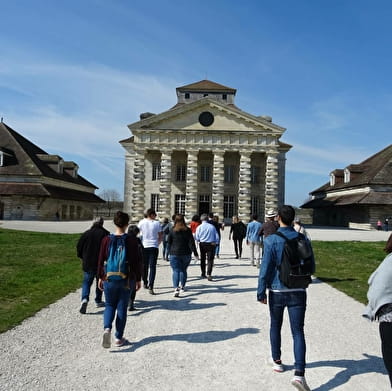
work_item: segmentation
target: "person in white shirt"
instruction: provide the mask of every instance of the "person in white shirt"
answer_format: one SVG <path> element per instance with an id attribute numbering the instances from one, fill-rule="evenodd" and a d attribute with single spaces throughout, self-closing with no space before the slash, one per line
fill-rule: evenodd
<path id="1" fill-rule="evenodd" d="M 154 295 L 154 286 L 159 248 L 159 244 L 161 243 L 163 235 L 160 222 L 156 218 L 156 213 L 154 209 L 151 208 L 146 211 L 146 217 L 138 223 L 144 249 L 144 269 L 143 276 L 144 288 L 149 289 L 149 293 Z"/>

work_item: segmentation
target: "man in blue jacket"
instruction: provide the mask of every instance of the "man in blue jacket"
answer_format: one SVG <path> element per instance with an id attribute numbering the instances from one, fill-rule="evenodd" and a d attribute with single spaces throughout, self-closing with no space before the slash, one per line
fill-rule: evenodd
<path id="1" fill-rule="evenodd" d="M 255 213 L 252 217 L 252 221 L 248 223 L 247 227 L 246 236 L 246 242 L 250 247 L 250 256 L 251 262 L 249 263 L 253 266 L 259 266 L 261 257 L 261 247 L 262 241 L 261 243 L 262 236 L 261 238 L 260 232 L 262 225 L 258 220 L 258 217 Z"/>
<path id="2" fill-rule="evenodd" d="M 286 306 L 288 310 L 290 323 L 294 346 L 294 355 L 295 359 L 294 366 L 295 372 L 291 383 L 297 390 L 304 391 L 310 391 L 304 376 L 305 372 L 305 362 L 306 346 L 304 334 L 304 322 L 307 296 L 306 289 L 301 288 L 293 289 L 289 289 L 280 281 L 278 267 L 281 261 L 285 244 L 285 239 L 273 233 L 265 239 L 264 246 L 263 261 L 260 268 L 257 293 L 257 300 L 263 304 L 267 304 L 267 299 L 266 290 L 269 289 L 268 298 L 271 322 L 270 327 L 271 358 L 270 362 L 275 372 L 283 372 L 284 370 L 281 359 L 281 330 L 283 319 L 283 313 Z M 284 205 L 279 208 L 277 220 L 279 225 L 278 231 L 289 239 L 297 238 L 298 234 L 293 228 L 292 225 L 295 215 L 294 209 L 288 205 Z M 314 257 L 312 255 L 313 273 L 315 268 Z"/>

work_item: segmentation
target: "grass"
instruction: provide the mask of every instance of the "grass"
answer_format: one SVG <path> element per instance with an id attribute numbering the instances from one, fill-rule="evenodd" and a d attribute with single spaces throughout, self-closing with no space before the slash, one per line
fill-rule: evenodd
<path id="1" fill-rule="evenodd" d="M 372 242 L 344 241 L 332 242 L 312 241 L 316 262 L 316 271 L 315 275 L 321 280 L 329 284 L 335 288 L 345 293 L 363 304 L 367 304 L 367 295 L 368 286 L 367 282 L 370 275 L 378 266 L 387 254 L 382 250 L 385 246 L 385 242 Z"/>
<path id="2" fill-rule="evenodd" d="M 1 277 L 0 290 L 0 333 L 15 326 L 28 317 L 33 315 L 42 308 L 45 307 L 63 297 L 70 292 L 80 287 L 82 278 L 80 261 L 76 256 L 75 247 L 80 234 L 72 234 L 42 233 L 0 229 L 0 273 Z"/>
<path id="3" fill-rule="evenodd" d="M 80 260 L 76 257 L 76 244 L 80 234 L 41 233 L 0 229 L 0 273 L 1 277 L 0 290 L 0 333 L 15 326 L 44 307 L 45 307 L 81 287 L 82 275 Z M 385 242 L 332 242 L 312 241 L 317 265 L 316 276 L 323 281 L 331 285 L 362 303 L 366 303 L 367 279 L 385 257 L 383 250 Z"/>

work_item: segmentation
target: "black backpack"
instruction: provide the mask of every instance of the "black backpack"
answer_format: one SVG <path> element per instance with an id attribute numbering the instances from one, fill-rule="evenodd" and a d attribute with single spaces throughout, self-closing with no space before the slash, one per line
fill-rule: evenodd
<path id="1" fill-rule="evenodd" d="M 286 287 L 291 289 L 298 288 L 307 288 L 312 281 L 311 276 L 313 269 L 313 260 L 312 262 L 313 252 L 310 244 L 303 234 L 298 234 L 298 236 L 290 240 L 279 231 L 274 234 L 286 239 L 283 252 L 281 262 L 277 267 L 279 271 L 279 276 L 281 281 Z"/>

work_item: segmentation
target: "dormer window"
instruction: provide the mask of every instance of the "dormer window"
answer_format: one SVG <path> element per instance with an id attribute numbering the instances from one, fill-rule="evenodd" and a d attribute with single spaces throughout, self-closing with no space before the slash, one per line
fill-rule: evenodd
<path id="1" fill-rule="evenodd" d="M 350 182 L 350 171 L 347 169 L 345 169 L 344 172 L 344 183 L 346 183 Z"/>
<path id="2" fill-rule="evenodd" d="M 204 96 L 202 97 L 207 97 L 208 95 L 208 93 L 206 93 L 202 95 Z"/>
<path id="3" fill-rule="evenodd" d="M 185 93 L 185 99 L 190 99 L 190 93 Z"/>
<path id="4" fill-rule="evenodd" d="M 222 94 L 222 100 L 227 100 L 227 94 Z"/>
<path id="5" fill-rule="evenodd" d="M 335 176 L 332 172 L 330 175 L 330 186 L 334 186 L 335 184 Z"/>

